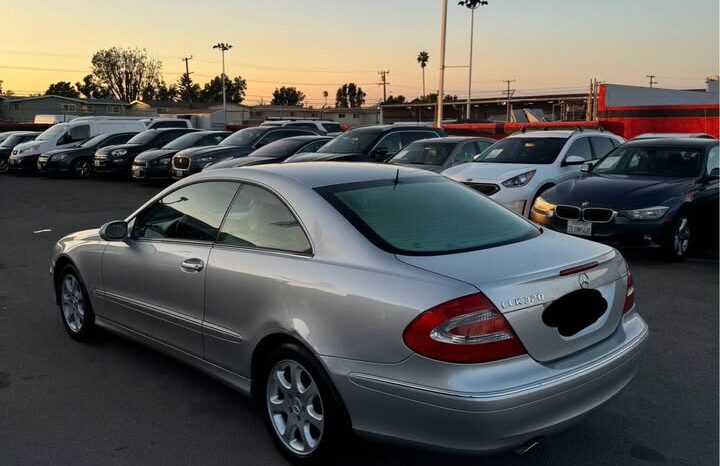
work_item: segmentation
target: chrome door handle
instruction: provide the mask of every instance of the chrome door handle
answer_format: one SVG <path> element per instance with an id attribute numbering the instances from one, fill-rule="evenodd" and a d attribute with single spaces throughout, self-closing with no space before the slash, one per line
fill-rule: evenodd
<path id="1" fill-rule="evenodd" d="M 181 269 L 188 271 L 197 272 L 201 271 L 204 267 L 204 262 L 200 259 L 189 259 L 181 262 Z"/>

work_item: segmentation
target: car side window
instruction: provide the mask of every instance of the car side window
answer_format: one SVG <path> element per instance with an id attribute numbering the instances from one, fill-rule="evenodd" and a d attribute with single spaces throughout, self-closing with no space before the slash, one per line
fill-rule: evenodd
<path id="1" fill-rule="evenodd" d="M 281 139 L 297 135 L 304 134 L 306 133 L 300 133 L 294 130 L 275 130 L 267 133 L 256 143 L 256 147 L 260 147 L 276 141 Z"/>
<path id="2" fill-rule="evenodd" d="M 475 141 L 476 149 L 477 150 L 476 154 L 480 154 L 493 144 L 493 143 L 486 141 Z"/>
<path id="3" fill-rule="evenodd" d="M 401 148 L 402 148 L 415 141 L 420 139 L 433 138 L 437 137 L 437 133 L 426 131 L 405 131 L 400 133 L 401 135 Z"/>
<path id="4" fill-rule="evenodd" d="M 592 153 L 588 137 L 582 137 L 574 141 L 566 153 L 565 157 L 572 156 L 579 156 L 584 158 L 584 160 L 588 161 L 592 160 Z"/>
<path id="5" fill-rule="evenodd" d="M 614 143 L 613 145 L 613 140 L 611 138 L 603 137 L 592 137 L 590 138 L 594 154 L 594 159 L 598 159 L 603 157 L 616 147 Z"/>
<path id="6" fill-rule="evenodd" d="M 317 141 L 311 142 L 304 146 L 303 146 L 299 152 L 316 152 L 317 150 L 328 142 L 327 140 L 319 140 Z"/>
<path id="7" fill-rule="evenodd" d="M 143 211 L 135 218 L 132 237 L 136 239 L 168 239 L 202 241 L 214 241 L 226 212 L 239 187 L 239 183 L 229 182 L 202 182 L 183 187 L 165 196 Z"/>
<path id="8" fill-rule="evenodd" d="M 80 126 L 75 126 L 70 129 L 68 142 L 77 142 L 82 141 L 90 137 L 90 125 L 78 125 Z"/>
<path id="9" fill-rule="evenodd" d="M 452 160 L 451 165 L 453 166 L 469 162 L 473 159 L 473 157 L 478 154 L 476 146 L 473 142 L 469 142 L 463 144 L 458 150 Z"/>
<path id="10" fill-rule="evenodd" d="M 119 135 L 113 136 L 107 138 L 98 145 L 98 148 L 101 148 L 113 145 L 117 145 L 122 144 L 128 141 L 131 136 L 127 135 Z"/>
<path id="11" fill-rule="evenodd" d="M 706 174 L 709 174 L 713 171 L 711 170 L 720 168 L 719 161 L 720 155 L 720 147 L 716 145 L 709 151 L 707 160 L 706 165 Z"/>
<path id="12" fill-rule="evenodd" d="M 243 185 L 234 201 L 222 226 L 217 242 L 221 244 L 251 247 L 307 254 L 311 253 L 311 246 L 300 224 L 288 207 L 274 194 L 263 188 L 251 185 Z"/>
<path id="13" fill-rule="evenodd" d="M 392 155 L 396 153 L 401 150 L 403 146 L 400 133 L 398 132 L 387 134 L 381 141 L 380 141 L 376 148 L 377 149 L 383 148 L 387 149 L 387 154 Z"/>
<path id="14" fill-rule="evenodd" d="M 221 134 L 212 134 L 206 136 L 199 140 L 199 142 L 195 146 L 215 145 L 219 144 L 224 138 L 225 136 Z"/>

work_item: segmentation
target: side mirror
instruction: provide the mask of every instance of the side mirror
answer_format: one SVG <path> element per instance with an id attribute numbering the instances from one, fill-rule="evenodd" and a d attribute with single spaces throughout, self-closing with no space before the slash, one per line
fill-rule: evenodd
<path id="1" fill-rule="evenodd" d="M 589 173 L 593 167 L 595 165 L 591 162 L 586 162 L 584 163 L 583 163 L 580 169 L 581 172 L 584 173 Z"/>
<path id="2" fill-rule="evenodd" d="M 586 161 L 585 157 L 574 155 L 569 155 L 564 160 L 562 165 L 564 166 L 581 165 L 585 163 Z"/>
<path id="3" fill-rule="evenodd" d="M 375 149 L 370 153 L 370 159 L 376 162 L 381 162 L 386 161 L 384 160 L 388 158 L 388 148 L 386 147 L 379 147 Z"/>
<path id="4" fill-rule="evenodd" d="M 718 167 L 711 169 L 711 170 L 707 176 L 706 179 L 710 180 L 714 180 L 720 178 L 720 168 L 716 168 Z"/>
<path id="5" fill-rule="evenodd" d="M 106 241 L 122 241 L 127 238 L 128 230 L 128 223 L 122 220 L 112 221 L 105 224 L 100 228 L 99 234 L 102 239 Z"/>

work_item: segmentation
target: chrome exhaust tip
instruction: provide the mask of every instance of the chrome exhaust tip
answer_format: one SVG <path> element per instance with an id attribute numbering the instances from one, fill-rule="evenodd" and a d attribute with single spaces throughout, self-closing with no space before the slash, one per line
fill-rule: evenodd
<path id="1" fill-rule="evenodd" d="M 532 451 L 536 449 L 541 443 L 542 439 L 538 438 L 530 441 L 512 450 L 515 455 L 522 456 L 528 455 Z"/>

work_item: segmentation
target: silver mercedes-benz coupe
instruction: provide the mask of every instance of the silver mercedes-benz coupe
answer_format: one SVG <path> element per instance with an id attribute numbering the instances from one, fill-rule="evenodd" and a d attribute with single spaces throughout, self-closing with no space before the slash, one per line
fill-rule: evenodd
<path id="1" fill-rule="evenodd" d="M 56 244 L 51 269 L 60 315 L 69 334 L 79 340 L 91 340 L 99 327 L 138 340 L 196 366 L 258 400 L 270 432 L 281 451 L 293 460 L 302 462 L 328 459 L 350 432 L 461 452 L 489 452 L 524 446 L 564 427 L 615 396 L 634 377 L 648 328 L 636 310 L 632 277 L 622 256 L 611 247 L 546 230 L 514 214 L 470 188 L 434 173 L 386 165 L 314 162 L 206 171 L 170 186 L 125 219 L 64 237 Z"/>

